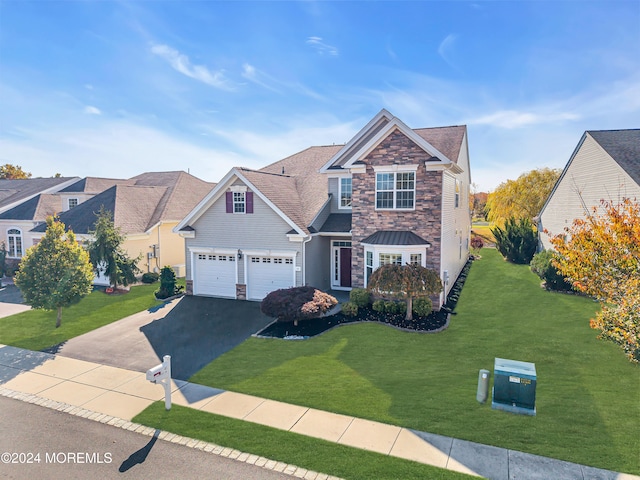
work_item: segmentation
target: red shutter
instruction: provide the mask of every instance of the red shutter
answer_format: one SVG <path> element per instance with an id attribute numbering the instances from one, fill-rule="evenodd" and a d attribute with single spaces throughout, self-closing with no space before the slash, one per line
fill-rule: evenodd
<path id="1" fill-rule="evenodd" d="M 233 193 L 231 192 L 226 192 L 226 213 L 233 213 Z"/>
<path id="2" fill-rule="evenodd" d="M 253 192 L 246 192 L 246 199 L 245 197 L 246 203 L 246 213 L 249 214 L 253 214 Z"/>

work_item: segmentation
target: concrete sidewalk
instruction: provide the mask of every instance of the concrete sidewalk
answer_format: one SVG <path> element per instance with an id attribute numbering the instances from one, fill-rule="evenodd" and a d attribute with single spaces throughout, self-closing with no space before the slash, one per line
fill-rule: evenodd
<path id="1" fill-rule="evenodd" d="M 639 477 L 524 453 L 412 430 L 381 423 L 212 388 L 175 379 L 172 383 L 172 400 L 174 404 L 260 424 L 337 443 L 423 463 L 438 467 L 496 480 L 556 479 L 561 480 L 640 480 Z M 154 402 L 164 398 L 163 388 L 147 381 L 143 373 L 55 355 L 0 345 L 0 394 L 16 397 L 15 392 L 26 394 L 30 399 L 37 397 L 94 412 L 96 419 L 105 417 L 121 419 L 124 424 Z M 314 472 L 303 478 L 328 478 Z"/>

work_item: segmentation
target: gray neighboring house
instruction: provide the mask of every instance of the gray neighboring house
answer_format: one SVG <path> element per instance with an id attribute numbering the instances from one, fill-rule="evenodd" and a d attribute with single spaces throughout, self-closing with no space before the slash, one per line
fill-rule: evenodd
<path id="1" fill-rule="evenodd" d="M 586 131 L 577 146 L 538 216 L 538 225 L 540 246 L 544 249 L 553 249 L 549 237 L 564 233 L 566 227 L 570 227 L 575 219 L 586 217 L 593 207 L 599 207 L 602 200 L 618 202 L 624 197 L 640 200 L 640 129 Z M 544 234 L 545 228 L 550 234 Z"/>
<path id="2" fill-rule="evenodd" d="M 345 145 L 311 147 L 259 170 L 237 167 L 228 172 L 218 184 L 174 229 L 186 240 L 187 292 L 191 294 L 253 300 L 260 300 L 273 290 L 294 286 L 311 285 L 324 290 L 365 287 L 372 272 L 381 265 L 414 263 L 435 269 L 443 280 L 445 291 L 440 297 L 441 304 L 467 260 L 470 234 L 469 189 L 471 184 L 466 126 L 412 129 L 383 109 Z"/>

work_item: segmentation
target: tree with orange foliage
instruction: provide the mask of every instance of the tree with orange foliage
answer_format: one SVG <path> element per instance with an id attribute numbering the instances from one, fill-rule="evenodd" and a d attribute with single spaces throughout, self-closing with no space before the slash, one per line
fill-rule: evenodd
<path id="1" fill-rule="evenodd" d="M 550 239 L 560 256 L 553 262 L 565 278 L 579 291 L 596 298 L 601 304 L 601 310 L 590 323 L 591 327 L 601 330 L 600 338 L 608 339 L 620 345 L 632 362 L 640 362 L 640 202 L 625 197 L 619 204 L 608 201 L 601 201 L 601 208 L 594 207 L 591 214 L 585 219 L 576 219 L 571 227 L 566 228 L 566 234 Z"/>

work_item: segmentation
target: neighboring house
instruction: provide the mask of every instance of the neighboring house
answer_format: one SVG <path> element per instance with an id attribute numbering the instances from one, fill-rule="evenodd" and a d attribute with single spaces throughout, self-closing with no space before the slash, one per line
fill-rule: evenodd
<path id="1" fill-rule="evenodd" d="M 385 263 L 415 263 L 437 270 L 447 290 L 440 297 L 441 303 L 467 260 L 470 234 L 469 190 L 470 176 L 466 126 L 457 126 L 413 130 L 383 109 L 346 145 L 312 147 L 259 170 L 234 167 L 203 200 L 175 229 L 186 239 L 187 291 L 194 294 L 254 300 L 260 300 L 273 290 L 292 286 L 311 285 L 324 290 L 365 287 L 372 272 Z"/>
<path id="2" fill-rule="evenodd" d="M 551 249 L 550 236 L 564 234 L 566 227 L 570 227 L 575 219 L 584 218 L 592 212 L 592 208 L 601 206 L 601 200 L 611 201 L 617 203 L 625 197 L 640 200 L 640 129 L 619 130 L 587 131 L 583 135 L 541 211 L 538 220 L 539 235 L 541 247 L 545 249 Z M 550 234 L 544 233 L 545 228 Z"/>
<path id="3" fill-rule="evenodd" d="M 123 248 L 131 258 L 142 256 L 138 266 L 143 272 L 153 271 L 158 272 L 164 265 L 170 265 L 175 269 L 178 276 L 184 275 L 184 240 L 172 230 L 178 223 L 212 188 L 215 184 L 203 181 L 184 171 L 145 173 L 116 184 L 59 215 L 60 220 L 75 233 L 79 241 L 89 241 L 94 228 L 98 213 L 102 207 L 112 213 L 114 223 L 125 237 Z M 30 231 L 35 236 L 42 237 L 46 229 L 46 224 L 40 224 Z M 94 283 L 107 284 L 108 280 L 100 277 Z M 70 191 L 64 194 L 74 193 Z"/>
<path id="4" fill-rule="evenodd" d="M 35 244 L 41 237 L 40 233 L 31 232 L 32 229 L 44 223 L 47 217 L 69 210 L 106 189 L 118 183 L 132 183 L 128 180 L 90 177 L 82 179 L 75 177 L 70 185 L 68 181 L 58 184 L 62 189 L 53 193 L 39 193 L 0 213 L 0 241 L 5 243 L 7 250 L 7 257 L 17 263 L 24 254 L 27 248 Z"/>

